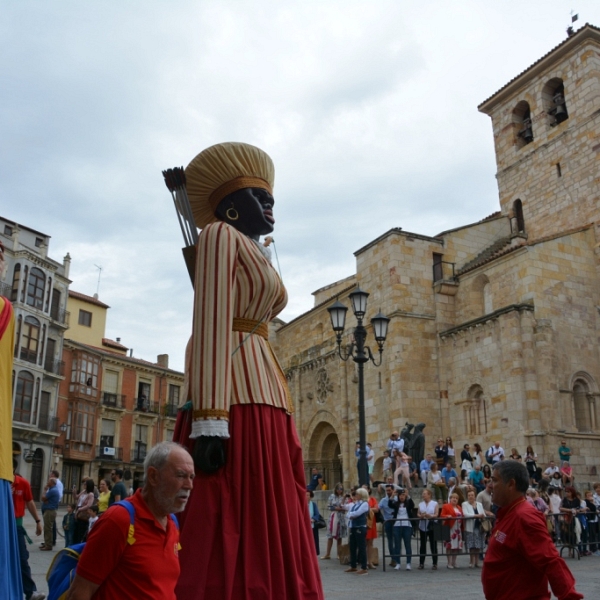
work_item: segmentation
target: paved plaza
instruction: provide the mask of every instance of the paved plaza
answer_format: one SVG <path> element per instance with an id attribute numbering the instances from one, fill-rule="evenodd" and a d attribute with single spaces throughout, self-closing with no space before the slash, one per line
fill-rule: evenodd
<path id="1" fill-rule="evenodd" d="M 459 557 L 457 570 L 446 570 L 446 558 L 440 555 L 437 571 L 431 571 L 431 559 L 427 557 L 425 570 L 421 571 L 417 570 L 418 558 L 413 558 L 413 570 L 408 572 L 403 569 L 399 572 L 389 568 L 384 573 L 381 567 L 362 576 L 343 572 L 348 567 L 340 565 L 337 559 L 319 561 L 326 600 L 361 598 L 372 600 L 396 598 L 401 593 L 402 597 L 416 600 L 437 598 L 466 600 L 483 598 L 480 576 L 481 570 L 472 570 L 468 568 L 468 556 Z M 590 599 L 600 597 L 600 557 L 585 557 L 580 560 L 567 558 L 567 563 L 577 580 L 577 589 Z M 43 537 L 35 538 L 35 523 L 27 512 L 25 519 L 25 526 L 34 543 L 30 547 L 30 563 L 35 581 L 40 591 L 47 593 L 45 574 L 56 552 L 43 552 L 38 549 Z M 321 551 L 326 547 L 325 535 L 321 534 Z M 60 509 L 57 522 L 61 522 L 64 509 Z M 59 548 L 65 544 L 63 538 L 59 538 L 58 543 Z M 381 554 L 381 539 L 376 541 Z M 415 543 L 412 551 L 416 550 Z"/>

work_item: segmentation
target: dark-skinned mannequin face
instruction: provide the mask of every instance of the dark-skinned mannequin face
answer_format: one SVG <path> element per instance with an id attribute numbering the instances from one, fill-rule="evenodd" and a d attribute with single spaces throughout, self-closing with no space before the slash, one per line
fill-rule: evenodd
<path id="1" fill-rule="evenodd" d="M 273 196 L 265 190 L 258 188 L 244 188 L 226 196 L 218 205 L 215 215 L 221 220 L 227 223 L 257 242 L 260 236 L 272 233 L 274 228 L 273 208 L 274 202 Z M 237 218 L 231 219 L 237 214 Z"/>

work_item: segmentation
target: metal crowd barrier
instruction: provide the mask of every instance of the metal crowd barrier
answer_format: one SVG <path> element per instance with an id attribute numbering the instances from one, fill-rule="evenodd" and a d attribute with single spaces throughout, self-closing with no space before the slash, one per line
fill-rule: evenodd
<path id="1" fill-rule="evenodd" d="M 591 523 L 587 521 L 588 516 L 584 514 L 585 522 L 577 516 L 567 512 L 561 512 L 546 515 L 548 530 L 562 557 L 566 549 L 569 557 L 580 559 L 581 554 L 589 552 L 593 553 L 600 549 L 599 523 Z"/>
<path id="2" fill-rule="evenodd" d="M 434 555 L 430 552 L 420 553 L 420 537 L 419 523 L 424 520 L 429 524 L 436 547 L 439 551 L 439 543 L 442 543 L 441 552 L 437 551 L 437 556 L 445 556 L 446 552 L 445 543 L 450 541 L 451 528 L 445 523 L 450 520 L 469 521 L 475 521 L 475 517 L 456 516 L 458 517 L 439 517 L 425 520 L 418 517 L 402 518 L 390 519 L 383 522 L 381 530 L 382 544 L 382 553 L 383 571 L 386 571 L 387 559 L 392 559 L 392 554 L 386 552 L 387 537 L 386 528 L 386 523 L 391 523 L 395 524 L 396 521 L 409 521 L 412 527 L 411 544 L 411 548 L 414 547 L 412 542 L 416 540 L 417 546 L 417 552 L 412 552 L 412 559 L 417 561 L 421 557 L 431 557 Z M 486 516 L 483 518 L 477 519 L 487 531 L 482 532 L 484 543 L 480 553 L 485 554 L 488 537 L 492 529 L 495 517 Z M 462 530 L 463 538 L 463 547 L 457 554 L 457 556 L 470 556 L 470 551 L 467 546 L 464 526 Z M 401 540 L 399 552 L 393 554 L 401 559 L 407 556 L 403 551 L 405 546 Z M 429 547 L 429 540 L 427 540 L 426 549 Z"/>
<path id="3" fill-rule="evenodd" d="M 600 523 L 587 523 L 587 527 L 583 525 L 578 516 L 570 513 L 561 512 L 546 514 L 546 520 L 548 531 L 561 556 L 567 551 L 568 557 L 580 559 L 582 552 L 595 552 L 600 550 Z M 387 563 L 386 559 L 392 558 L 392 553 L 385 553 L 388 542 L 386 530 L 386 524 L 398 521 L 409 521 L 412 528 L 411 545 L 413 549 L 416 541 L 417 551 L 412 553 L 412 559 L 434 556 L 431 552 L 420 553 L 420 541 L 419 524 L 423 519 L 416 517 L 392 519 L 384 521 L 381 529 L 383 570 L 386 570 Z M 446 553 L 445 542 L 449 542 L 451 528 L 444 523 L 449 520 L 475 521 L 473 517 L 462 516 L 454 518 L 442 517 L 427 520 L 431 527 L 434 541 L 438 550 L 441 541 L 441 550 L 436 554 L 443 557 Z M 488 539 L 493 525 L 494 517 L 487 516 L 479 520 L 487 531 L 483 531 L 484 543 L 481 553 L 485 554 Z M 463 526 L 463 548 L 456 554 L 469 556 L 470 552 L 466 542 L 465 528 Z M 401 540 L 400 549 L 395 555 L 401 559 L 406 557 L 404 545 Z"/>

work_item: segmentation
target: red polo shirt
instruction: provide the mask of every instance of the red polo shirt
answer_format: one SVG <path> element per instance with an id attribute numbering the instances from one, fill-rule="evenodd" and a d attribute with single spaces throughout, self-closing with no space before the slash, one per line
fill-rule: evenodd
<path id="1" fill-rule="evenodd" d="M 576 600 L 585 597 L 575 590 L 575 581 L 565 562 L 559 555 L 547 531 L 545 517 L 522 497 L 511 504 L 499 510 L 496 522 L 491 534 L 482 572 L 482 582 L 486 600 L 550 600 L 549 583 L 558 600 Z"/>
<path id="2" fill-rule="evenodd" d="M 131 545 L 127 544 L 127 539 L 130 521 L 129 513 L 124 507 L 112 506 L 101 516 L 92 529 L 76 570 L 78 575 L 100 586 L 93 598 L 97 600 L 138 600 L 142 598 L 151 598 L 155 600 L 176 600 L 174 591 L 180 572 L 178 553 L 179 543 L 179 532 L 172 519 L 168 518 L 166 532 L 151 513 L 139 490 L 129 500 L 135 507 L 134 535 L 135 543 Z"/>
<path id="3" fill-rule="evenodd" d="M 28 481 L 19 475 L 15 474 L 13 483 L 11 485 L 15 517 L 18 518 L 24 517 L 25 513 L 26 504 L 33 499 L 30 485 Z"/>

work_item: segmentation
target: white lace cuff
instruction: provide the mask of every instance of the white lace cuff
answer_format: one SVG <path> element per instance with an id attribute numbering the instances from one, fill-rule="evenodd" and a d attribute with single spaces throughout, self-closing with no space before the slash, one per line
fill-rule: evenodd
<path id="1" fill-rule="evenodd" d="M 214 436 L 226 439 L 230 438 L 229 431 L 229 424 L 227 420 L 219 419 L 212 419 L 200 419 L 192 421 L 192 428 L 190 436 L 193 439 L 202 436 Z"/>

